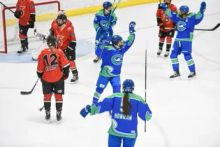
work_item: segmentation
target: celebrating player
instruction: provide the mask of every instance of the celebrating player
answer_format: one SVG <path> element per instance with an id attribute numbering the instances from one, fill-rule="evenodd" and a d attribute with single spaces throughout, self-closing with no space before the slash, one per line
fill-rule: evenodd
<path id="1" fill-rule="evenodd" d="M 112 45 L 105 46 L 101 46 L 99 47 L 103 50 L 102 57 L 101 71 L 100 71 L 98 79 L 96 85 L 96 90 L 93 97 L 93 104 L 95 104 L 98 102 L 99 98 L 104 90 L 108 83 L 109 82 L 111 83 L 113 90 L 114 93 L 119 92 L 120 92 L 120 86 L 121 88 L 120 80 L 120 76 L 123 59 L 124 53 L 131 47 L 133 43 L 135 38 L 135 33 L 134 35 L 135 29 L 135 22 L 131 21 L 129 25 L 129 30 L 130 34 L 127 41 L 124 42 L 121 36 L 117 35 L 112 36 Z"/>
<path id="2" fill-rule="evenodd" d="M 29 28 L 34 28 L 35 18 L 35 8 L 34 1 L 32 0 L 18 0 L 16 6 L 16 10 L 14 14 L 15 17 L 19 19 L 19 36 L 21 44 L 21 49 L 16 52 L 18 53 L 22 53 L 28 50 L 28 37 L 27 35 Z"/>
<path id="3" fill-rule="evenodd" d="M 159 27 L 159 49 L 157 53 L 158 57 L 161 54 L 165 40 L 166 38 L 166 51 L 164 55 L 164 57 L 166 57 L 170 54 L 169 53 L 171 47 L 172 41 L 173 36 L 174 38 L 175 28 L 175 23 L 166 15 L 164 11 L 159 4 L 158 7 L 157 14 L 156 12 L 157 20 L 157 24 Z M 169 9 L 173 12 L 177 12 L 177 9 L 175 5 L 173 4 L 171 4 L 171 0 L 164 0 L 164 3 L 167 7 Z"/>
<path id="4" fill-rule="evenodd" d="M 95 50 L 96 58 L 92 61 L 95 62 L 95 63 L 99 61 L 102 55 L 102 51 L 99 46 L 99 44 L 107 43 L 108 45 L 109 41 L 108 43 L 109 38 L 111 38 L 113 34 L 113 30 L 112 27 L 116 24 L 117 18 L 115 14 L 112 9 L 112 3 L 107 1 L 103 3 L 103 9 L 100 10 L 96 13 L 93 24 L 96 32 L 95 46 Z"/>
<path id="5" fill-rule="evenodd" d="M 203 20 L 204 14 L 206 7 L 206 3 L 204 2 L 202 2 L 200 7 L 200 11 L 199 12 L 195 14 L 193 13 L 189 13 L 189 7 L 185 5 L 181 6 L 179 9 L 180 13 L 178 14 L 174 12 L 171 12 L 168 8 L 167 10 L 165 5 L 161 5 L 165 11 L 166 8 L 166 14 L 170 17 L 172 21 L 176 23 L 177 27 L 177 35 L 174 42 L 173 49 L 170 56 L 172 62 L 172 66 L 174 71 L 174 74 L 170 76 L 170 78 L 174 78 L 180 76 L 179 67 L 179 63 L 178 58 L 177 58 L 179 54 L 183 53 L 185 59 L 187 63 L 190 73 L 188 76 L 188 78 L 192 78 L 192 77 L 196 76 L 195 64 L 191 54 L 192 52 L 192 45 L 193 33 L 195 26 L 196 25 L 200 23 Z"/>
<path id="6" fill-rule="evenodd" d="M 134 83 L 131 79 L 126 79 L 123 83 L 123 92 L 121 93 L 115 93 L 112 95 L 106 98 L 101 102 L 100 102 L 95 105 L 91 105 L 93 106 L 88 105 L 80 111 L 80 113 L 84 118 L 89 112 L 92 116 L 93 115 L 101 113 L 108 111 L 112 112 L 111 116 L 112 122 L 112 124 L 108 131 L 109 135 L 108 140 L 108 147 L 120 147 L 123 140 L 123 147 L 134 147 L 138 133 L 137 132 L 137 114 L 142 120 L 147 121 L 145 120 L 149 121 L 152 117 L 152 113 L 147 103 L 145 103 L 141 96 L 137 95 L 133 93 L 134 87 Z"/>
<path id="7" fill-rule="evenodd" d="M 75 48 L 76 46 L 76 39 L 75 35 L 74 28 L 70 20 L 68 20 L 66 15 L 64 11 L 60 11 L 58 14 L 57 18 L 52 22 L 50 32 L 51 30 L 51 35 L 54 35 L 58 40 L 58 48 L 62 49 L 70 62 L 70 69 L 73 75 L 73 77 L 71 80 L 71 82 L 76 82 L 78 79 L 78 73 L 75 62 L 76 56 Z"/>
<path id="8" fill-rule="evenodd" d="M 62 96 L 64 93 L 64 79 L 67 79 L 69 74 L 69 62 L 68 60 L 61 49 L 57 49 L 57 39 L 53 36 L 48 36 L 47 39 L 47 44 L 49 48 L 46 48 L 42 50 L 38 57 L 37 74 L 40 79 L 41 79 L 42 83 L 44 98 L 44 106 L 46 114 L 45 120 L 49 120 L 50 118 L 51 98 L 53 93 L 54 93 L 56 101 L 56 115 L 57 121 L 61 121 L 61 115 L 63 100 Z"/>

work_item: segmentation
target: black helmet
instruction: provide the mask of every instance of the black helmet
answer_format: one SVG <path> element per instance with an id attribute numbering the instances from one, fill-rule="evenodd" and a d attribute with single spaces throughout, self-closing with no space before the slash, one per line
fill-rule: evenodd
<path id="1" fill-rule="evenodd" d="M 56 19 L 59 26 L 60 26 L 66 23 L 67 19 L 67 17 L 64 11 L 62 10 L 60 11 L 59 11 Z M 57 21 L 59 20 L 63 20 L 61 22 Z"/>
<path id="2" fill-rule="evenodd" d="M 57 47 L 57 41 L 56 37 L 55 37 L 51 35 L 49 35 L 46 40 L 47 42 L 47 44 L 49 47 L 54 46 L 52 47 Z"/>

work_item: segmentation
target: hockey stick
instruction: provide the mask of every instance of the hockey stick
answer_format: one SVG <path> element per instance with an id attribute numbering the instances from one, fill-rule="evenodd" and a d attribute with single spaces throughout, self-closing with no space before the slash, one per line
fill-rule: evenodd
<path id="1" fill-rule="evenodd" d="M 37 84 L 39 80 L 39 77 L 30 91 L 21 91 L 20 94 L 23 95 L 28 95 L 32 93 Z"/>
<path id="2" fill-rule="evenodd" d="M 37 32 L 37 29 L 35 27 L 34 32 L 34 36 L 39 37 L 39 39 L 45 41 L 46 39 L 46 37 L 47 35 Z"/>
<path id="3" fill-rule="evenodd" d="M 220 23 L 217 24 L 217 25 L 210 29 L 196 29 L 194 30 L 201 31 L 215 31 L 220 25 Z"/>
<path id="4" fill-rule="evenodd" d="M 44 108 L 44 104 L 40 109 L 39 107 L 39 111 L 42 111 Z"/>
<path id="5" fill-rule="evenodd" d="M 220 23 L 216 24 L 213 28 L 209 29 L 199 29 L 195 28 L 196 31 L 214 31 L 218 28 L 220 27 Z M 176 28 L 173 28 L 165 27 L 165 29 L 176 30 Z"/>
<path id="6" fill-rule="evenodd" d="M 114 0 L 113 4 L 114 6 L 115 5 L 115 7 L 113 9 L 111 13 L 112 15 L 114 13 L 118 6 L 121 1 L 122 0 L 118 0 L 118 2 L 117 3 L 114 1 L 116 0 Z M 116 3 L 116 4 L 116 5 L 115 4 Z"/>
<path id="7" fill-rule="evenodd" d="M 8 9 L 14 14 L 16 12 L 13 11 L 3 3 L 1 1 L 0 4 L 1 4 Z"/>
<path id="8" fill-rule="evenodd" d="M 147 49 L 145 49 L 145 103 L 146 101 L 146 97 L 147 83 Z M 146 122 L 145 120 L 144 130 L 146 133 Z"/>

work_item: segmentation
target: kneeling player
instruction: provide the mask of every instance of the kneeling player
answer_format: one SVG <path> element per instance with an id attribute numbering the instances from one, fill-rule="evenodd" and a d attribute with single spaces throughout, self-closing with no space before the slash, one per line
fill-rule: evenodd
<path id="1" fill-rule="evenodd" d="M 47 44 L 49 48 L 47 48 L 43 49 L 38 57 L 37 76 L 41 79 L 42 83 L 44 98 L 44 106 L 46 114 L 46 120 L 49 120 L 50 118 L 51 98 L 53 93 L 54 93 L 56 101 L 56 111 L 57 111 L 56 115 L 57 121 L 61 121 L 61 115 L 63 100 L 62 96 L 64 93 L 64 79 L 67 79 L 69 74 L 69 68 L 70 64 L 68 60 L 61 49 L 57 49 L 56 46 L 57 46 L 57 42 L 56 38 L 52 36 L 48 36 L 47 39 Z"/>

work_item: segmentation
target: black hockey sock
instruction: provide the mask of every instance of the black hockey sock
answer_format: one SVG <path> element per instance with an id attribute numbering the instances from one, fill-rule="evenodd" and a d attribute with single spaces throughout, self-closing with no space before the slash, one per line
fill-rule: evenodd
<path id="1" fill-rule="evenodd" d="M 159 50 L 162 50 L 164 43 L 163 42 L 159 42 Z"/>
<path id="2" fill-rule="evenodd" d="M 28 38 L 25 38 L 25 48 L 28 49 Z"/>
<path id="3" fill-rule="evenodd" d="M 27 48 L 28 50 L 28 39 L 26 38 L 20 41 L 21 43 L 21 47 L 23 50 L 24 52 Z"/>
<path id="4" fill-rule="evenodd" d="M 57 102 L 56 105 L 56 110 L 58 111 L 62 111 L 62 107 L 63 103 L 61 102 Z"/>
<path id="5" fill-rule="evenodd" d="M 171 44 L 167 44 L 166 47 L 166 51 L 168 51 L 169 53 L 171 46 Z"/>
<path id="6" fill-rule="evenodd" d="M 51 103 L 52 102 L 44 102 L 44 107 L 46 111 L 50 111 Z"/>

